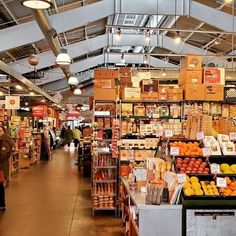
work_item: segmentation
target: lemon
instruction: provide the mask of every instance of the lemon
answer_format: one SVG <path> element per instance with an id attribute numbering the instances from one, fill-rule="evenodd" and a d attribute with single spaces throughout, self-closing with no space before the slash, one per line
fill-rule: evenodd
<path id="1" fill-rule="evenodd" d="M 203 191 L 200 189 L 196 190 L 195 191 L 195 195 L 199 196 L 203 196 Z"/>
<path id="2" fill-rule="evenodd" d="M 195 182 L 199 182 L 199 180 L 196 176 L 192 176 L 190 179 L 190 182 L 193 183 Z"/>
<path id="3" fill-rule="evenodd" d="M 192 187 L 190 183 L 187 182 L 183 184 L 183 188 L 185 189 L 190 188 Z"/>
<path id="4" fill-rule="evenodd" d="M 184 192 L 186 196 L 190 196 L 194 195 L 194 190 L 191 188 L 186 188 L 184 191 Z"/>

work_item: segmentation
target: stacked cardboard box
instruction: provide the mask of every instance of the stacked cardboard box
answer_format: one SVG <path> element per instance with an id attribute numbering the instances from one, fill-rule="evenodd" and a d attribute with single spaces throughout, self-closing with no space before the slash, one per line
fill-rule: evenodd
<path id="1" fill-rule="evenodd" d="M 202 58 L 201 56 L 193 55 L 189 55 L 181 60 L 180 64 L 180 68 L 179 81 L 178 79 L 179 85 L 180 85 L 184 92 L 184 99 L 187 100 L 204 100 L 204 86 L 202 83 Z"/>
<path id="2" fill-rule="evenodd" d="M 118 92 L 116 88 L 116 81 L 119 77 L 119 70 L 101 69 L 96 69 L 94 72 L 94 99 L 97 100 L 116 100 L 118 97 Z"/>

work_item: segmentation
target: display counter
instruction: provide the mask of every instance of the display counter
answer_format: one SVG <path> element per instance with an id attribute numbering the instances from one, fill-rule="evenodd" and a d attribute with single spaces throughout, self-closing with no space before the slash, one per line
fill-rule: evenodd
<path id="1" fill-rule="evenodd" d="M 157 235 L 174 236 L 172 235 L 178 236 L 182 235 L 182 205 L 172 205 L 168 204 L 154 205 L 146 205 L 146 194 L 142 192 L 130 190 L 128 181 L 126 178 L 122 178 L 121 181 L 127 196 L 128 196 L 128 206 L 129 224 L 130 222 L 129 229 L 132 233 L 128 235 L 151 236 Z M 132 229 L 136 227 L 137 231 L 138 231 L 136 235 Z M 134 215 L 135 211 L 137 214 L 137 219 Z"/>

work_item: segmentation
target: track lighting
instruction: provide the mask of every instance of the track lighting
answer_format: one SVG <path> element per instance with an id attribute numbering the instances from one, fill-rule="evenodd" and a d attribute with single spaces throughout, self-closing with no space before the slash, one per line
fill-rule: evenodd
<path id="1" fill-rule="evenodd" d="M 145 34 L 145 40 L 148 42 L 150 42 L 151 38 L 150 31 L 148 29 Z"/>
<path id="2" fill-rule="evenodd" d="M 146 55 L 144 55 L 144 59 L 143 62 L 144 64 L 148 64 L 148 56 Z"/>
<path id="3" fill-rule="evenodd" d="M 176 32 L 175 41 L 177 44 L 181 42 L 181 38 L 179 34 L 179 31 Z"/>
<path id="4" fill-rule="evenodd" d="M 115 40 L 118 41 L 121 39 L 121 31 L 119 27 L 117 31 L 115 34 Z"/>
<path id="5" fill-rule="evenodd" d="M 125 58 L 123 53 L 121 56 L 121 62 L 124 63 L 125 63 Z"/>
<path id="6" fill-rule="evenodd" d="M 34 9 L 47 9 L 53 6 L 52 0 L 22 0 L 21 3 L 26 7 Z"/>

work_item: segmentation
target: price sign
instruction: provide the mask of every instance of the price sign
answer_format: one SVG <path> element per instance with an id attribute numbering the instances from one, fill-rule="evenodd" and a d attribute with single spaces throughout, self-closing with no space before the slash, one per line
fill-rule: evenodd
<path id="1" fill-rule="evenodd" d="M 236 139 L 236 133 L 234 132 L 229 134 L 230 138 L 231 141 L 235 141 Z"/>
<path id="2" fill-rule="evenodd" d="M 186 174 L 177 174 L 178 183 L 180 184 L 185 183 L 187 182 L 187 178 Z"/>
<path id="3" fill-rule="evenodd" d="M 109 116 L 110 115 L 110 111 L 96 111 L 94 112 L 95 116 Z"/>
<path id="4" fill-rule="evenodd" d="M 215 163 L 214 163 L 210 165 L 211 173 L 214 174 L 220 174 L 220 165 Z"/>
<path id="5" fill-rule="evenodd" d="M 153 118 L 154 118 L 158 119 L 160 116 L 158 113 L 157 114 L 153 114 Z"/>
<path id="6" fill-rule="evenodd" d="M 212 155 L 211 148 L 202 148 L 203 156 L 206 157 L 211 156 Z"/>
<path id="7" fill-rule="evenodd" d="M 174 156 L 178 156 L 179 154 L 179 147 L 170 147 L 170 155 Z"/>
<path id="8" fill-rule="evenodd" d="M 217 187 L 227 187 L 227 183 L 225 178 L 223 178 L 217 177 L 216 181 L 217 185 Z"/>
<path id="9" fill-rule="evenodd" d="M 147 193 L 147 187 L 145 186 L 141 186 L 141 192 L 146 193 Z"/>
<path id="10" fill-rule="evenodd" d="M 171 130 L 167 130 L 163 131 L 165 132 L 165 137 L 173 137 L 173 131 Z"/>
<path id="11" fill-rule="evenodd" d="M 205 137 L 203 131 L 199 132 L 198 131 L 196 135 L 197 139 L 198 140 L 203 140 Z"/>

